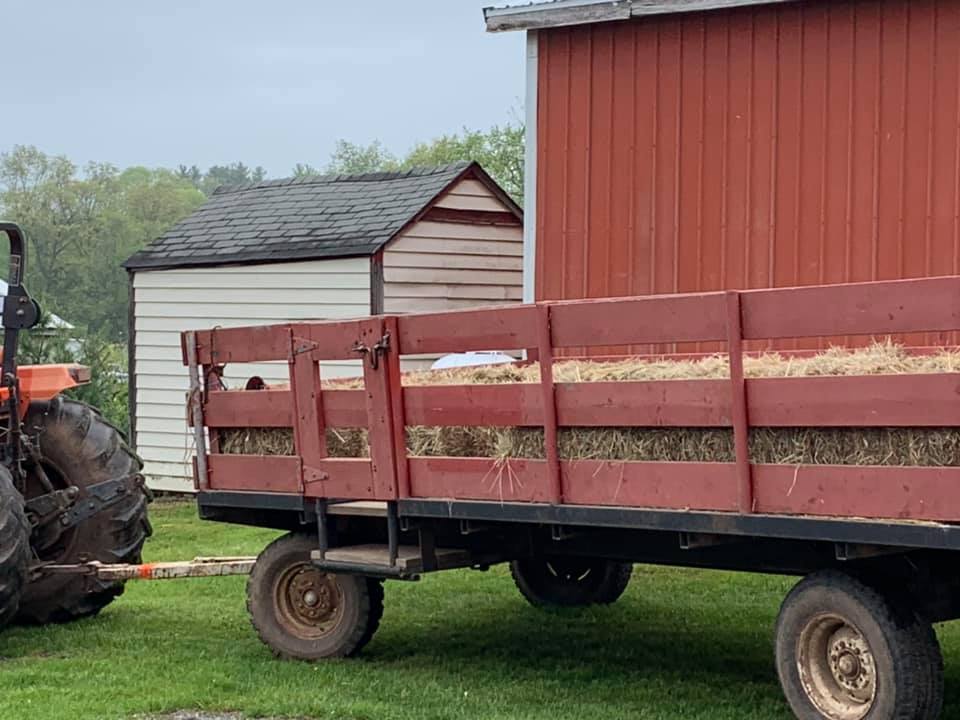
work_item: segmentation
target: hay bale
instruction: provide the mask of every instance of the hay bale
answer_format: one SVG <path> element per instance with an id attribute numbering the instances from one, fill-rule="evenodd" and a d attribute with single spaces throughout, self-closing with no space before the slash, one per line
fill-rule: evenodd
<path id="1" fill-rule="evenodd" d="M 922 466 L 960 466 L 960 428 L 752 428 L 749 442 L 751 459 L 757 463 Z M 720 428 L 567 428 L 558 433 L 561 458 L 647 461 L 730 462 L 734 457 L 732 430 Z M 744 358 L 744 372 L 747 377 L 791 377 L 960 372 L 960 351 L 946 349 L 930 355 L 911 355 L 903 348 L 888 341 L 855 350 L 836 348 L 808 357 L 786 357 L 773 353 Z M 543 430 L 535 428 L 446 427 L 407 427 L 406 435 L 410 455 L 513 458 L 544 458 Z M 601 362 L 580 360 L 560 361 L 553 366 L 556 382 L 580 382 L 715 379 L 730 377 L 727 356 L 718 354 L 695 360 L 664 360 L 640 358 Z M 404 376 L 405 385 L 539 383 L 539 366 L 532 364 L 527 366 L 497 365 L 411 373 Z M 245 454 L 294 454 L 290 429 L 263 429 L 220 430 L 221 452 Z M 331 456 L 362 457 L 369 455 L 365 430 L 351 429 L 326 432 Z M 337 387 L 362 387 L 362 381 L 337 381 Z"/>

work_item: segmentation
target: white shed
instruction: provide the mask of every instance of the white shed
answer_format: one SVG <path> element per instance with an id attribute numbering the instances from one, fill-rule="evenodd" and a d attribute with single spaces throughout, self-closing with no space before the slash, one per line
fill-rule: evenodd
<path id="1" fill-rule="evenodd" d="M 341 319 L 372 314 L 443 310 L 522 300 L 522 211 L 476 162 L 442 167 L 376 174 L 304 177 L 219 188 L 204 206 L 124 263 L 130 275 L 130 408 L 132 441 L 145 462 L 145 471 L 151 488 L 172 491 L 192 491 L 190 461 L 193 451 L 185 420 L 186 371 L 181 362 L 180 334 L 183 330 L 252 325 L 314 319 Z M 226 370 L 228 386 L 257 373 L 270 383 L 287 381 L 287 364 L 267 364 Z M 325 378 L 359 373 L 359 363 L 326 363 L 323 370 Z"/>

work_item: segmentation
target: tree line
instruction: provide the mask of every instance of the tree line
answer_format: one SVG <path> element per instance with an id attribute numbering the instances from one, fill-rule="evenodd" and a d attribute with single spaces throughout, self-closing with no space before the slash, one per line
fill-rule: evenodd
<path id="1" fill-rule="evenodd" d="M 37 363 L 79 361 L 94 367 L 95 382 L 80 391 L 81 398 L 101 408 L 111 421 L 123 428 L 127 427 L 126 363 L 128 279 L 121 262 L 198 208 L 217 187 L 268 179 L 264 168 L 238 162 L 201 169 L 196 165 L 181 165 L 174 169 L 120 168 L 108 163 L 91 162 L 81 166 L 63 156 L 50 155 L 33 146 L 18 145 L 0 154 L 0 217 L 19 223 L 26 231 L 28 243 L 26 286 L 48 314 L 55 314 L 75 326 L 69 333 L 45 331 L 24 338 L 23 360 Z M 329 160 L 319 167 L 299 162 L 289 174 L 354 174 L 476 160 L 522 205 L 523 197 L 523 127 L 515 122 L 481 131 L 468 129 L 415 145 L 406 155 L 397 158 L 377 140 L 365 145 L 339 140 Z"/>

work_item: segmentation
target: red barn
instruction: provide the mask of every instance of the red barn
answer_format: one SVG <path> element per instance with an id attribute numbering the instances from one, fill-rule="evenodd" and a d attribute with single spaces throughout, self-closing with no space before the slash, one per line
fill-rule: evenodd
<path id="1" fill-rule="evenodd" d="M 528 36 L 527 77 L 528 158 L 525 299 L 576 298 L 901 278 L 960 273 L 960 2 L 954 0 L 559 0 L 485 11 L 488 30 L 525 30 Z"/>

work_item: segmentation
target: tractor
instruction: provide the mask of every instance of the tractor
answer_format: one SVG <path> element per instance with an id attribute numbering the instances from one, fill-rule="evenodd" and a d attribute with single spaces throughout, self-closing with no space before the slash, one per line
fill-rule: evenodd
<path id="1" fill-rule="evenodd" d="M 0 230 L 10 241 L 9 285 L 2 307 L 3 349 L 0 371 L 0 593 L 0 627 L 13 622 L 36 624 L 68 621 L 96 614 L 124 590 L 122 583 L 100 580 L 95 574 L 47 572 L 45 568 L 98 561 L 106 563 L 139 563 L 143 542 L 152 533 L 146 511 L 150 495 L 144 483 L 141 460 L 126 443 L 122 433 L 91 406 L 64 396 L 62 392 L 90 381 L 90 369 L 79 365 L 17 365 L 18 332 L 36 326 L 40 317 L 39 307 L 23 286 L 26 252 L 24 232 L 14 223 L 0 222 Z"/>

